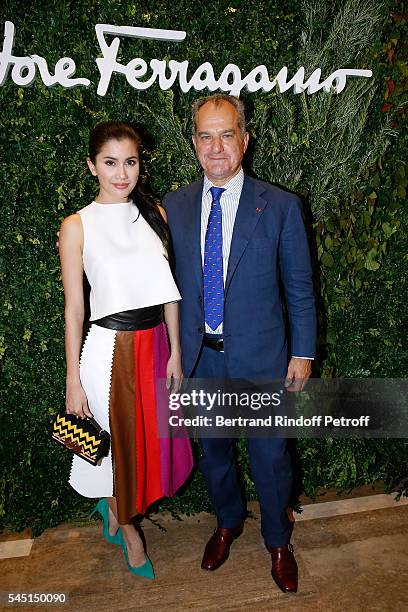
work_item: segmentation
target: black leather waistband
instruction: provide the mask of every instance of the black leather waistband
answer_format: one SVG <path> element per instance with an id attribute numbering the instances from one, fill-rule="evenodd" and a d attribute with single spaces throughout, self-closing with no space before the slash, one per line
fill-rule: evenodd
<path id="1" fill-rule="evenodd" d="M 134 331 L 148 329 L 159 325 L 163 320 L 163 306 L 160 304 L 153 306 L 116 313 L 91 322 L 93 324 L 109 329 L 121 331 Z"/>
<path id="2" fill-rule="evenodd" d="M 211 335 L 210 335 L 205 334 L 203 338 L 203 346 L 205 346 L 212 349 L 217 351 L 220 352 L 224 350 L 224 345 L 223 338 L 221 337 L 211 337 Z"/>

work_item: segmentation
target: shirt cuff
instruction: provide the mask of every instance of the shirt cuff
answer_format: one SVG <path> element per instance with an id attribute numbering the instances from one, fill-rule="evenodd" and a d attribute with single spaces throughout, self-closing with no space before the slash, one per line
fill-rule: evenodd
<path id="1" fill-rule="evenodd" d="M 313 360 L 315 359 L 314 357 L 310 357 L 300 356 L 292 355 L 292 358 L 305 359 L 309 360 Z"/>

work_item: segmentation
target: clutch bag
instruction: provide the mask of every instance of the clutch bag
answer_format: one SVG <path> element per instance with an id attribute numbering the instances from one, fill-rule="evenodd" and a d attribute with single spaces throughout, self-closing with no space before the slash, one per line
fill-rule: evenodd
<path id="1" fill-rule="evenodd" d="M 58 443 L 64 446 L 89 463 L 95 466 L 101 462 L 102 458 L 108 455 L 110 446 L 110 434 L 106 431 L 92 418 L 88 417 L 81 419 L 72 414 L 69 414 L 65 413 L 58 414 L 53 423 L 52 435 L 52 439 Z"/>

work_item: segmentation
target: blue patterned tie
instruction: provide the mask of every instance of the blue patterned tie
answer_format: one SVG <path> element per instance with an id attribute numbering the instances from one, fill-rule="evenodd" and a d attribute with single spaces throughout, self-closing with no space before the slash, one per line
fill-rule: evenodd
<path id="1" fill-rule="evenodd" d="M 222 241 L 222 214 L 220 202 L 221 194 L 226 190 L 223 188 L 215 187 L 211 187 L 211 191 L 213 199 L 206 232 L 204 254 L 204 304 L 205 320 L 212 330 L 216 330 L 223 319 L 224 293 L 223 274 Z"/>

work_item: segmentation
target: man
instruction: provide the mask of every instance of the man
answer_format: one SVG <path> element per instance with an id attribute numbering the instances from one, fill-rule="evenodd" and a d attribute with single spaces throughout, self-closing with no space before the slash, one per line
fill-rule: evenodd
<path id="1" fill-rule="evenodd" d="M 181 309 L 181 331 L 184 374 L 200 378 L 286 379 L 300 389 L 311 373 L 311 361 L 314 357 L 316 324 L 310 260 L 300 201 L 296 196 L 271 185 L 244 175 L 241 164 L 248 143 L 243 104 L 233 96 L 218 94 L 197 101 L 193 107 L 194 125 L 193 144 L 205 175 L 203 179 L 167 195 L 164 202 L 174 246 L 177 279 L 182 296 Z M 292 475 L 286 439 L 248 439 L 251 469 L 260 504 L 262 535 L 272 558 L 272 577 L 283 592 L 295 592 L 297 588 L 297 566 L 290 541 L 290 524 L 286 510 L 290 498 Z M 227 560 L 231 543 L 242 533 L 245 515 L 234 461 L 232 439 L 201 439 L 202 455 L 200 462 L 219 525 L 207 544 L 202 561 L 202 569 L 215 570 Z M 291 344 L 288 348 L 279 287 L 280 278 L 284 288 L 290 324 Z"/>

